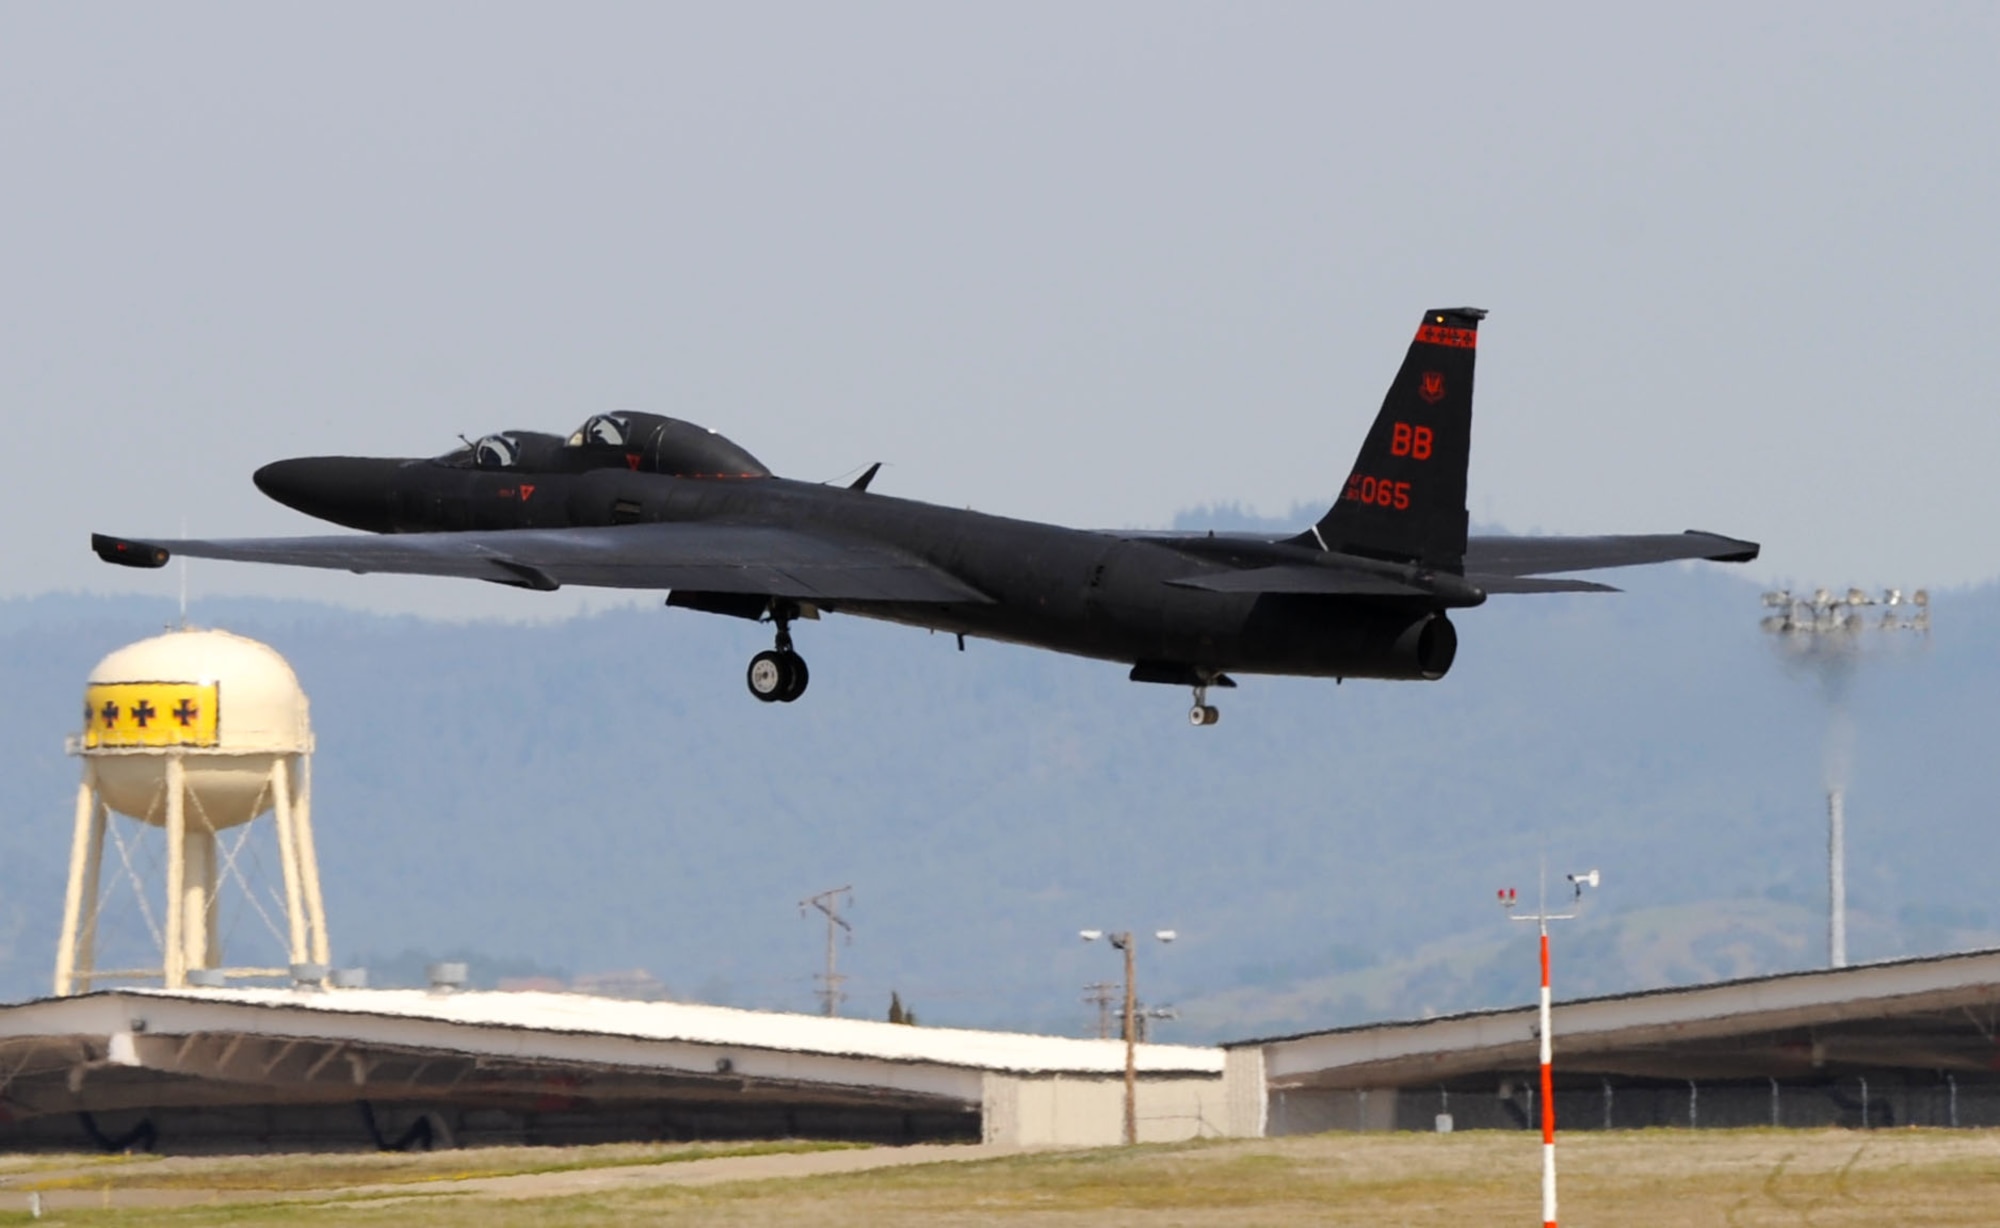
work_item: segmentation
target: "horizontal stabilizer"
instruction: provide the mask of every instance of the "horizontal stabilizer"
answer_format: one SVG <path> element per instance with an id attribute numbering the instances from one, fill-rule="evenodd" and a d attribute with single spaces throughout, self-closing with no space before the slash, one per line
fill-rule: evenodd
<path id="1" fill-rule="evenodd" d="M 1613 586 L 1580 579 L 1476 575 L 1465 576 L 1467 582 L 1489 594 L 1534 594 L 1557 593 L 1611 592 L 1623 591 Z"/>
<path id="2" fill-rule="evenodd" d="M 1399 597 L 1426 597 L 1435 595 L 1433 590 L 1405 583 L 1390 577 L 1368 572 L 1302 564 L 1287 564 L 1274 566 L 1199 574 L 1165 581 L 1172 586 L 1220 593 L 1275 593 Z"/>
<path id="3" fill-rule="evenodd" d="M 354 572 L 429 575 L 478 579 L 547 591 L 564 585 L 756 595 L 822 603 L 841 601 L 938 604 L 989 604 L 992 599 L 940 568 L 893 548 L 780 528 L 695 522 L 493 531 L 220 540 L 129 540 L 94 534 L 92 548 L 106 561 L 137 567 L 160 567 L 172 556 L 267 563 Z"/>
<path id="4" fill-rule="evenodd" d="M 1578 537 L 1538 536 L 1480 536 L 1469 539 L 1465 561 L 1466 572 L 1488 575 L 1524 576 L 1701 559 L 1720 562 L 1748 562 L 1758 557 L 1759 544 L 1692 530 L 1679 534 Z"/>

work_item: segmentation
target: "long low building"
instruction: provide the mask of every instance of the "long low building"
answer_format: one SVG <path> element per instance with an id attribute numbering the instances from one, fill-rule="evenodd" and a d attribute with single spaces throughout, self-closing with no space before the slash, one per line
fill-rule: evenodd
<path id="1" fill-rule="evenodd" d="M 962 1139 L 1014 1144 L 1109 1144 L 1122 1137 L 1125 1051 L 1122 1042 L 1045 1037 L 551 993 L 237 989 L 109 991 L 0 1007 L 0 1146 L 189 1150 L 799 1136 L 880 1140 Z M 1176 1140 L 1224 1133 L 1223 1054 L 1215 1049 L 1148 1044 L 1137 1046 L 1138 1131 L 1144 1140 Z"/>
<path id="2" fill-rule="evenodd" d="M 1552 1012 L 1558 1118 L 1566 1128 L 1735 1125 L 2000 1125 L 2000 951 L 1980 951 L 1562 1002 Z M 1537 1120 L 1539 1011 L 1525 1007 L 1235 1042 L 1227 1046 L 1230 1084 L 1266 1088 L 1261 1120 L 1250 1133 L 1287 1134 L 1337 1129 L 1414 1129 L 1528 1126 Z"/>
<path id="3" fill-rule="evenodd" d="M 957 1138 L 1018 1145 L 1108 1145 L 1122 1138 L 1124 1044 L 550 993 L 240 990 L 121 990 L 0 1007 L 0 1146 L 194 1151 L 804 1136 L 892 1142 Z M 1563 1127 L 2000 1125 L 2000 950 L 1561 1002 L 1554 1007 L 1557 1111 Z M 1137 1114 L 1141 1140 L 1293 1134 L 1334 1129 L 1532 1128 L 1537 1119 L 1537 1010 L 1524 1007 L 1234 1042 L 1221 1048 L 1138 1045 Z"/>

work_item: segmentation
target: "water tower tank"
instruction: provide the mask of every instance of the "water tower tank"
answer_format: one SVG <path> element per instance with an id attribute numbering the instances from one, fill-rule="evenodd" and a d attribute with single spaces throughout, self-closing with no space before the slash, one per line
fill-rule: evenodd
<path id="1" fill-rule="evenodd" d="M 107 808 L 155 826 L 165 825 L 167 802 L 166 772 L 169 756 L 181 759 L 193 821 L 212 831 L 243 824 L 272 808 L 275 800 L 270 785 L 273 764 L 280 758 L 311 752 L 311 738 L 307 700 L 295 674 L 282 655 L 263 643 L 221 630 L 185 629 L 141 641 L 109 654 L 92 670 L 87 683 L 81 753 L 93 761 L 100 795 Z"/>

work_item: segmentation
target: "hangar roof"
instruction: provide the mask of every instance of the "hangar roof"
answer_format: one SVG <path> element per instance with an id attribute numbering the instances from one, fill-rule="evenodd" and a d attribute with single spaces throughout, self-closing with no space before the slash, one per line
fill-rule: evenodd
<path id="1" fill-rule="evenodd" d="M 1551 1013 L 1558 1065 L 1575 1070 L 1648 1076 L 1757 1077 L 1836 1064 L 1987 1070 L 2000 1054 L 2000 949 L 1558 1002 Z M 1228 1043 L 1228 1050 L 1262 1049 L 1265 1076 L 1272 1086 L 1379 1087 L 1439 1081 L 1464 1074 L 1536 1063 L 1538 1010 L 1529 1006 Z"/>
<path id="2" fill-rule="evenodd" d="M 247 989 L 168 991 L 142 988 L 117 992 L 132 999 L 175 1002 L 201 1013 L 215 1012 L 214 1025 L 256 1030 L 277 1026 L 339 1032 L 342 1018 L 422 1021 L 507 1032 L 605 1036 L 1025 1073 L 1123 1074 L 1125 1048 L 1117 1042 L 925 1026 L 900 1026 L 878 1021 L 793 1014 L 684 1003 L 635 1001 L 556 992 L 457 992 L 445 994 L 403 989 L 318 991 Z M 1222 1073 L 1222 1053 L 1210 1048 L 1150 1044 L 1137 1046 L 1136 1063 L 1142 1073 Z M 18 1033 L 14 1012 L 59 1001 L 48 1001 L 0 1011 L 0 1038 Z M 256 1011 L 292 1018 L 284 1024 L 255 1022 Z"/>
<path id="3" fill-rule="evenodd" d="M 0 1114 L 18 1117 L 92 1109 L 280 1103 L 311 1104 L 451 1098 L 534 1101 L 553 1084 L 596 1103 L 681 1102 L 899 1106 L 964 1111 L 977 1110 L 989 1074 L 1110 1077 L 1124 1072 L 1123 1042 L 1024 1035 L 556 993 L 430 992 L 416 990 L 126 989 L 0 1007 Z M 1224 1057 L 1219 1049 L 1141 1044 L 1135 1057 L 1142 1077 L 1220 1079 Z"/>

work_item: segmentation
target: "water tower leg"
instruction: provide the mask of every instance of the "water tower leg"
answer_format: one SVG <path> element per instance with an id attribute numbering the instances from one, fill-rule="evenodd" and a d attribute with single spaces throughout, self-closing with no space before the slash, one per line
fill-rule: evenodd
<path id="1" fill-rule="evenodd" d="M 79 993 L 94 990 L 94 977 L 96 942 L 102 905 L 100 886 L 103 849 L 107 826 L 110 817 L 108 808 L 99 794 L 95 801 L 83 887 L 83 905 L 78 932 L 75 988 Z"/>
<path id="2" fill-rule="evenodd" d="M 102 850 L 103 816 L 97 801 L 93 774 L 86 765 L 76 804 L 71 865 L 66 889 L 63 920 L 52 992 L 57 996 L 67 996 L 76 991 L 79 975 L 86 989 L 93 968 L 94 942 L 85 947 L 85 926 L 94 934 L 97 903 L 94 892 Z"/>
<path id="3" fill-rule="evenodd" d="M 180 963 L 182 969 L 219 966 L 216 890 L 217 854 L 215 833 L 205 826 L 189 825 L 184 836 L 184 856 L 185 867 L 182 894 L 183 945 Z"/>
<path id="4" fill-rule="evenodd" d="M 298 788 L 294 809 L 303 892 L 309 913 L 312 959 L 314 963 L 331 964 L 330 945 L 311 821 L 311 761 L 309 755 L 301 755 Z"/>
<path id="5" fill-rule="evenodd" d="M 307 924 L 301 892 L 301 875 L 297 851 L 296 821 L 287 761 L 281 757 L 273 763 L 269 784 L 274 800 L 274 821 L 276 825 L 283 876 L 288 927 L 288 963 L 299 964 L 308 962 L 309 954 L 306 937 Z"/>
<path id="6" fill-rule="evenodd" d="M 162 957 L 162 986 L 169 989 L 185 988 L 186 965 L 184 957 L 186 860 L 185 765 L 180 754 L 169 754 L 165 774 L 166 811 L 165 824 L 167 871 L 165 918 Z"/>

